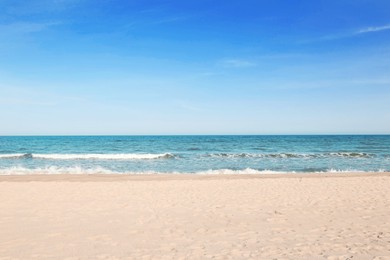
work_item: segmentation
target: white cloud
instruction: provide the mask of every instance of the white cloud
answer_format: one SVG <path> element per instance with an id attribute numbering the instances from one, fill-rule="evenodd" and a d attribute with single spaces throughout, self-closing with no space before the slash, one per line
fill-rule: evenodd
<path id="1" fill-rule="evenodd" d="M 386 24 L 388 25 L 373 27 L 367 27 L 359 30 L 354 34 L 359 34 L 366 33 L 382 31 L 386 30 L 390 30 L 390 24 Z"/>

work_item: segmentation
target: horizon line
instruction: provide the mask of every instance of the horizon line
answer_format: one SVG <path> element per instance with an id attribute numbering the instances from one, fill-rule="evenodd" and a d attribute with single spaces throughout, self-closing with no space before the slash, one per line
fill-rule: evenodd
<path id="1" fill-rule="evenodd" d="M 310 133 L 312 134 L 296 133 L 289 134 L 287 133 L 283 134 L 279 133 L 280 134 L 67 134 L 69 135 L 63 134 L 36 134 L 6 135 L 0 135 L 0 137 L 111 137 L 115 136 L 132 137 L 159 137 L 168 136 L 166 137 L 173 136 L 385 136 L 390 135 L 390 133 Z"/>

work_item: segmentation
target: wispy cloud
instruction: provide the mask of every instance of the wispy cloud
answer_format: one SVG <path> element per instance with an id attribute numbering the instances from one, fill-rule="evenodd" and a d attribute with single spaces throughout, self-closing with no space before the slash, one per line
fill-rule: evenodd
<path id="1" fill-rule="evenodd" d="M 256 63 L 253 62 L 248 60 L 238 59 L 225 59 L 220 62 L 220 65 L 224 66 L 222 67 L 239 68 L 243 68 L 252 67 L 256 66 Z"/>
<path id="2" fill-rule="evenodd" d="M 363 28 L 355 32 L 355 34 L 359 34 L 375 32 L 387 30 L 390 30 L 390 24 L 388 24 L 386 25 L 373 27 L 369 27 Z"/>
<path id="3" fill-rule="evenodd" d="M 379 26 L 373 26 L 365 27 L 352 31 L 341 33 L 335 34 L 331 34 L 320 37 L 318 38 L 299 42 L 301 43 L 309 43 L 326 41 L 337 40 L 347 38 L 355 37 L 364 34 L 373 33 L 388 30 L 390 30 L 390 24 L 385 24 L 387 25 Z"/>

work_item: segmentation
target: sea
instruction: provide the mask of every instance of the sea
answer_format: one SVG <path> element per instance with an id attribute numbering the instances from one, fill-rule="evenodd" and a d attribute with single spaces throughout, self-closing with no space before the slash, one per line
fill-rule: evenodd
<path id="1" fill-rule="evenodd" d="M 263 135 L 221 136 L 203 136 L 0 136 L 0 175 L 55 174 L 267 174 L 290 173 L 307 173 L 311 172 L 322 173 L 360 172 L 390 172 L 390 135 L 282 135 L 268 136 Z"/>

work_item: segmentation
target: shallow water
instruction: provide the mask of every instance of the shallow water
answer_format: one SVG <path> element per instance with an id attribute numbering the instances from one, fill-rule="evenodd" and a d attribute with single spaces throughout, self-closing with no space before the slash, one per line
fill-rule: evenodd
<path id="1" fill-rule="evenodd" d="M 28 174 L 43 173 L 47 174 L 68 173 L 165 173 L 268 173 L 291 172 L 313 172 L 390 171 L 390 135 L 367 135 L 357 136 L 335 135 L 333 136 L 61 136 L 39 137 L 0 137 L 0 174 Z"/>

